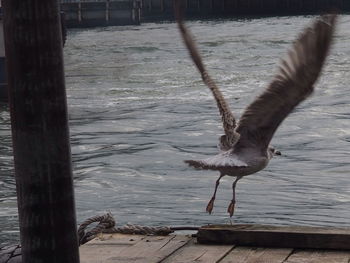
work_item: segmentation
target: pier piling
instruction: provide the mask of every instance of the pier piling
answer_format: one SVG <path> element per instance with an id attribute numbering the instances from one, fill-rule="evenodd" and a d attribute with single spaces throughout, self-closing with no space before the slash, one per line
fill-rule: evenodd
<path id="1" fill-rule="evenodd" d="M 16 183 L 22 251 L 22 262 L 54 262 L 79 263 L 78 246 L 72 176 L 64 76 L 62 48 L 62 40 L 59 10 L 59 3 L 55 0 L 4 0 L 3 5 L 6 59 L 8 72 L 8 83 Z"/>
<path id="2" fill-rule="evenodd" d="M 6 83 L 5 56 L 4 40 L 3 31 L 3 26 L 2 15 L 0 12 L 0 103 L 3 102 L 7 102 L 7 96 Z"/>

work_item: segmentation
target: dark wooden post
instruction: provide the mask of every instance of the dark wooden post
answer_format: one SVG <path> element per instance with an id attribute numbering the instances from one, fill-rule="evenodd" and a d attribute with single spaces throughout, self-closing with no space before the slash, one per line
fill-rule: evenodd
<path id="1" fill-rule="evenodd" d="M 6 102 L 8 97 L 7 94 L 6 76 L 5 69 L 6 69 L 5 64 L 5 54 L 4 43 L 3 28 L 3 24 L 1 10 L 0 12 L 0 102 Z"/>
<path id="2" fill-rule="evenodd" d="M 106 0 L 105 5 L 105 18 L 106 24 L 109 24 L 110 16 L 110 1 L 108 0 Z"/>
<path id="3" fill-rule="evenodd" d="M 79 26 L 82 22 L 82 12 L 81 1 L 79 0 L 78 5 L 78 20 Z"/>
<path id="4" fill-rule="evenodd" d="M 78 263 L 79 259 L 71 163 L 63 64 L 61 27 L 60 27 L 59 4 L 57 0 L 3 0 L 5 43 L 7 60 L 9 95 L 16 180 L 23 262 Z"/>
<path id="5" fill-rule="evenodd" d="M 164 0 L 160 0 L 160 5 L 161 13 L 164 14 Z"/>

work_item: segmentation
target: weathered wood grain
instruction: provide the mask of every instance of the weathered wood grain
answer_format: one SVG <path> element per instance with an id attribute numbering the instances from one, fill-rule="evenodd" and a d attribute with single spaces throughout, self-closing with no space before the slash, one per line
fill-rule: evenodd
<path id="1" fill-rule="evenodd" d="M 350 229 L 313 227 L 289 226 L 278 226 L 256 225 L 212 225 L 200 228 L 198 232 L 198 242 L 200 243 L 233 244 L 245 246 L 266 247 L 283 247 L 325 249 L 350 249 Z"/>
<path id="2" fill-rule="evenodd" d="M 198 262 L 212 263 L 216 262 L 225 263 L 350 263 L 350 246 L 347 251 L 299 249 L 287 248 L 276 248 L 248 247 L 217 244 L 213 245 L 207 244 L 197 244 L 196 239 L 188 236 L 176 236 L 172 235 L 166 237 L 129 235 L 117 234 L 104 234 L 80 247 L 80 253 L 81 263 L 114 263 L 121 262 L 154 263 L 158 262 L 165 263 L 181 263 Z"/>
<path id="3" fill-rule="evenodd" d="M 135 244 L 145 238 L 145 236 L 129 235 L 115 234 L 111 235 L 107 234 L 103 234 L 80 247 L 80 263 L 89 263 L 106 262 L 110 258 L 114 256 L 119 254 L 122 250 Z"/>
<path id="4" fill-rule="evenodd" d="M 134 235 L 124 234 L 115 233 L 111 234 L 101 234 L 99 235 L 95 238 L 82 246 L 82 247 L 86 247 L 100 245 L 102 246 L 107 245 L 126 246 L 124 245 L 129 246 L 133 245 L 141 240 L 146 238 L 146 236 L 142 235 Z"/>
<path id="5" fill-rule="evenodd" d="M 291 248 L 268 248 L 246 247 L 236 247 L 219 263 L 282 263 L 292 253 L 293 249 Z"/>
<path id="6" fill-rule="evenodd" d="M 186 263 L 195 262 L 212 263 L 217 262 L 221 259 L 228 253 L 232 250 L 233 246 L 231 245 L 205 245 L 197 244 L 195 240 L 193 240 L 186 245 L 164 260 L 162 263 Z"/>
<path id="7" fill-rule="evenodd" d="M 350 262 L 350 251 L 332 251 L 322 250 L 324 251 L 318 250 L 297 250 L 289 257 L 287 261 L 283 262 L 286 263 L 346 263 Z"/>
<path id="8" fill-rule="evenodd" d="M 11 116 L 12 138 L 18 210 L 23 262 L 56 262 L 79 263 L 78 239 L 76 224 L 76 216 L 74 198 L 73 179 L 66 93 L 59 5 L 57 0 L 38 1 L 24 0 L 2 1 L 1 12 L 3 16 L 7 79 L 8 83 L 7 87 Z"/>
<path id="9" fill-rule="evenodd" d="M 191 238 L 187 236 L 176 236 L 173 235 L 169 236 L 148 236 L 138 242 L 132 246 L 126 247 L 119 252 L 108 258 L 104 263 L 130 262 L 139 263 L 152 263 L 159 262 L 187 243 Z"/>

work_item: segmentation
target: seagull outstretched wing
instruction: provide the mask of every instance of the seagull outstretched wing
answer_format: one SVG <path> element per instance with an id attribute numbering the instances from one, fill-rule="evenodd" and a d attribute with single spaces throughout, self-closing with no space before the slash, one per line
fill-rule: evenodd
<path id="1" fill-rule="evenodd" d="M 241 117 L 236 130 L 240 135 L 240 139 L 235 147 L 238 152 L 240 148 L 253 147 L 257 147 L 265 152 L 276 130 L 281 123 L 293 109 L 313 92 L 314 85 L 319 76 L 330 47 L 335 28 L 336 18 L 336 14 L 331 14 L 322 16 L 302 32 L 297 40 L 289 51 L 287 57 L 281 61 L 277 73 L 268 88 L 252 103 L 248 106 Z"/>
<path id="2" fill-rule="evenodd" d="M 212 93 L 216 101 L 222 119 L 225 135 L 220 138 L 220 146 L 221 150 L 229 150 L 237 142 L 239 138 L 239 134 L 235 132 L 236 125 L 236 121 L 228 105 L 221 92 L 215 83 L 206 70 L 192 36 L 186 27 L 183 22 L 181 7 L 181 0 L 175 0 L 175 15 L 180 32 L 184 42 L 188 50 L 193 61 L 200 73 L 204 83 L 208 86 Z"/>

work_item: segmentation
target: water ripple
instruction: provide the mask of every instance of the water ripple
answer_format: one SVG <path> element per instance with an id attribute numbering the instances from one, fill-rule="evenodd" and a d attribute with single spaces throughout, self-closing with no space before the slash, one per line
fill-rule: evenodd
<path id="1" fill-rule="evenodd" d="M 150 23 L 136 26 L 69 30 L 65 54 L 65 65 L 78 221 L 110 210 L 116 216 L 119 224 L 130 223 L 150 225 L 202 225 L 210 223 L 229 223 L 226 211 L 231 195 L 232 178 L 223 177 L 218 194 L 214 214 L 210 216 L 204 212 L 218 176 L 217 172 L 192 170 L 183 163 L 184 159 L 200 159 L 216 153 L 217 138 L 223 133 L 218 112 L 214 101 L 189 58 L 180 38 L 175 23 Z M 238 203 L 234 220 L 239 223 L 259 223 L 285 225 L 349 226 L 350 212 L 350 165 L 349 160 L 350 134 L 349 91 L 350 73 L 350 16 L 345 15 L 341 17 L 334 45 L 323 74 L 311 99 L 301 104 L 279 128 L 271 144 L 282 152 L 282 156 L 273 159 L 266 169 L 241 181 L 238 185 L 237 194 Z M 240 115 L 246 106 L 267 86 L 274 74 L 278 61 L 298 33 L 312 17 L 289 17 L 187 22 L 194 33 L 208 69 L 229 102 L 236 116 Z M 6 106 L 0 106 L 0 153 L 0 244 L 18 239 L 17 212 L 10 130 L 9 112 Z"/>

